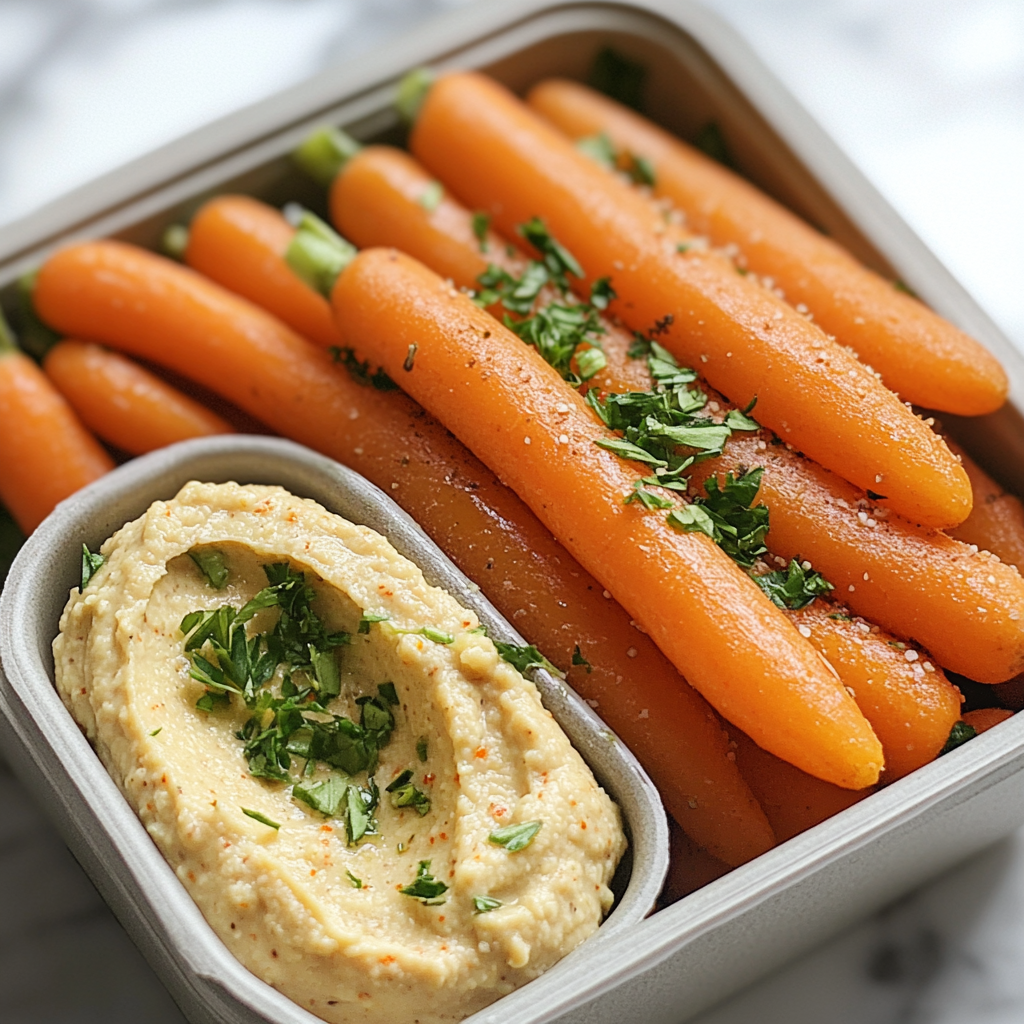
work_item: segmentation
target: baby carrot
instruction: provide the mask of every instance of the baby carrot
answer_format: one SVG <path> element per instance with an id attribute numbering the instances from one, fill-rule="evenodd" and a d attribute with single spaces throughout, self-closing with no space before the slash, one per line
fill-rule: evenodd
<path id="1" fill-rule="evenodd" d="M 845 611 L 842 607 L 817 600 L 806 607 L 789 613 L 800 630 L 835 669 L 882 743 L 885 759 L 882 781 L 891 782 L 937 758 L 960 714 L 961 694 L 929 660 L 927 655 Z"/>
<path id="2" fill-rule="evenodd" d="M 69 339 L 60 342 L 48 352 L 43 363 L 46 374 L 86 425 L 103 440 L 133 455 L 140 455 L 183 440 L 232 432 L 230 425 L 218 416 L 130 359 L 94 344 Z"/>
<path id="3" fill-rule="evenodd" d="M 737 246 L 743 266 L 760 275 L 769 276 L 791 304 L 803 303 L 823 329 L 854 350 L 861 360 L 880 372 L 886 385 L 906 400 L 924 407 L 971 416 L 992 412 L 1005 402 L 1009 382 L 999 362 L 979 343 L 909 295 L 858 262 L 848 252 L 737 175 L 634 112 L 576 82 L 554 79 L 537 84 L 526 99 L 531 108 L 573 139 L 605 134 L 622 161 L 646 160 L 653 174 L 652 193 L 669 198 L 686 216 L 688 226 L 718 246 Z"/>
<path id="4" fill-rule="evenodd" d="M 0 315 L 0 498 L 24 533 L 31 533 L 59 502 L 114 468 L 112 459 L 82 424 L 68 404 L 34 362 L 19 350 L 7 325 Z"/>
<path id="5" fill-rule="evenodd" d="M 232 291 L 267 309 L 304 337 L 326 348 L 341 344 L 327 300 L 298 278 L 285 261 L 285 255 L 296 231 L 277 210 L 247 196 L 223 195 L 208 201 L 193 218 L 184 255 L 187 264 Z"/>
<path id="6" fill-rule="evenodd" d="M 518 493 L 583 566 L 605 584 L 699 692 L 729 720 L 748 730 L 755 740 L 814 774 L 849 788 L 862 788 L 876 781 L 882 765 L 881 747 L 854 703 L 784 616 L 705 534 L 674 530 L 663 513 L 650 514 L 622 502 L 636 478 L 647 474 L 595 444 L 615 437 L 597 423 L 583 399 L 531 348 L 420 263 L 393 250 L 373 249 L 361 252 L 339 277 L 331 298 L 342 334 L 380 359 L 384 368 Z"/>
<path id="7" fill-rule="evenodd" d="M 976 733 L 980 734 L 1013 717 L 1014 712 L 999 708 L 985 708 L 965 713 L 962 720 L 974 729 Z"/>
<path id="8" fill-rule="evenodd" d="M 1024 570 L 1024 505 L 1019 498 L 1006 492 L 957 445 L 946 438 L 951 450 L 961 458 L 962 464 L 971 482 L 973 494 L 973 506 L 970 516 L 960 525 L 948 531 L 952 537 L 991 552 L 1020 571 Z"/>
<path id="9" fill-rule="evenodd" d="M 966 474 L 939 438 L 852 356 L 773 294 L 739 274 L 727 260 L 691 246 L 684 254 L 676 249 L 689 243 L 640 194 L 583 154 L 500 85 L 478 74 L 448 74 L 437 81 L 426 95 L 410 139 L 412 152 L 464 201 L 492 213 L 496 227 L 505 234 L 537 215 L 582 264 L 588 282 L 609 275 L 619 298 L 613 308 L 631 329 L 647 331 L 660 323 L 662 344 L 742 408 L 757 397 L 759 420 L 810 457 L 874 493 L 912 521 L 935 527 L 955 526 L 969 515 L 971 496 Z"/>
<path id="10" fill-rule="evenodd" d="M 873 792 L 870 787 L 856 792 L 838 787 L 806 773 L 763 749 L 740 731 L 731 728 L 736 759 L 741 772 L 757 796 L 771 823 L 780 844 L 853 805 Z"/>
<path id="11" fill-rule="evenodd" d="M 771 829 L 732 762 L 717 717 L 646 636 L 634 629 L 628 616 L 552 537 L 526 507 L 442 427 L 399 392 L 361 384 L 278 320 L 185 267 L 120 242 L 97 242 L 74 246 L 52 256 L 39 272 L 34 299 L 41 317 L 66 332 L 96 338 L 193 378 L 288 436 L 350 466 L 394 497 L 517 627 L 569 673 L 569 681 L 586 698 L 598 702 L 600 714 L 647 766 L 668 808 L 694 840 L 731 865 L 741 864 L 774 845 Z"/>
<path id="12" fill-rule="evenodd" d="M 764 469 L 758 498 L 773 511 L 767 544 L 778 556 L 807 559 L 836 586 L 836 595 L 859 614 L 898 635 L 912 638 L 930 651 L 943 667 L 987 684 L 1005 681 L 1024 669 L 1024 581 L 1012 566 L 939 532 L 922 529 L 887 513 L 846 481 L 764 437 L 732 435 L 725 454 L 714 466 L 697 465 L 692 480 L 698 483 L 707 475 L 743 467 Z"/>

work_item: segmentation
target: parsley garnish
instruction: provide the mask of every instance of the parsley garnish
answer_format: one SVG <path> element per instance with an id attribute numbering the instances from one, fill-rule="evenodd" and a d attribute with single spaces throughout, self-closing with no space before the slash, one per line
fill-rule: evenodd
<path id="1" fill-rule="evenodd" d="M 525 674 L 531 667 L 539 667 L 545 669 L 550 673 L 560 679 L 565 679 L 565 674 L 555 666 L 533 645 L 518 645 L 494 641 L 495 646 L 501 658 L 517 669 L 521 674 Z"/>
<path id="2" fill-rule="evenodd" d="M 588 381 L 607 366 L 607 358 L 605 354 L 600 348 L 592 347 L 576 354 L 576 360 L 578 372 L 582 381 Z"/>
<path id="3" fill-rule="evenodd" d="M 263 824 L 276 830 L 280 829 L 281 825 L 268 817 L 257 811 L 242 807 L 241 810 L 247 816 Z"/>
<path id="4" fill-rule="evenodd" d="M 84 591 L 93 576 L 102 567 L 106 560 L 105 556 L 99 553 L 91 553 L 86 544 L 82 544 L 81 573 L 81 583 L 80 590 Z"/>
<path id="5" fill-rule="evenodd" d="M 396 808 L 413 807 L 422 817 L 429 812 L 431 804 L 430 798 L 416 787 L 412 782 L 413 773 L 411 769 L 405 769 L 387 786 L 385 791 L 391 795 L 391 805 Z"/>
<path id="6" fill-rule="evenodd" d="M 228 576 L 228 571 L 222 552 L 213 548 L 192 549 L 187 553 L 205 577 L 208 585 L 214 589 L 223 589 L 227 582 Z"/>
<path id="7" fill-rule="evenodd" d="M 162 731 L 162 727 L 158 727 L 148 733 L 149 737 L 154 737 L 158 735 Z"/>
<path id="8" fill-rule="evenodd" d="M 576 145 L 577 149 L 601 164 L 611 169 L 615 169 L 618 155 L 614 145 L 607 133 L 602 132 L 596 135 L 583 137 L 577 140 Z"/>
<path id="9" fill-rule="evenodd" d="M 352 886 L 357 889 L 363 889 L 363 884 L 362 880 L 358 878 L 350 871 L 346 869 L 346 874 Z"/>
<path id="10" fill-rule="evenodd" d="M 628 174 L 634 183 L 653 187 L 656 183 L 656 175 L 653 165 L 649 159 L 635 154 L 627 150 L 617 151 L 611 138 L 603 132 L 597 135 L 581 138 L 575 143 L 578 149 L 608 168 L 613 170 L 620 167 Z"/>
<path id="11" fill-rule="evenodd" d="M 502 902 L 491 897 L 476 895 L 472 900 L 475 914 L 480 914 L 490 912 L 499 908 L 503 905 Z"/>
<path id="12" fill-rule="evenodd" d="M 834 589 L 833 585 L 826 580 L 821 574 L 812 570 L 805 570 L 797 559 L 792 559 L 787 570 L 777 570 L 764 575 L 756 575 L 752 577 L 773 603 L 779 607 L 796 610 L 805 607 L 818 597 Z"/>
<path id="13" fill-rule="evenodd" d="M 385 611 L 375 612 L 364 611 L 361 616 L 357 630 L 359 634 L 369 634 L 371 624 L 389 620 L 391 615 Z"/>
<path id="14" fill-rule="evenodd" d="M 576 644 L 572 656 L 571 662 L 573 666 L 583 666 L 588 674 L 592 673 L 593 668 L 590 662 L 584 657 L 578 644 Z"/>
<path id="15" fill-rule="evenodd" d="M 420 900 L 424 905 L 431 906 L 443 904 L 446 900 L 443 894 L 448 891 L 448 886 L 439 880 L 434 878 L 430 872 L 431 861 L 425 860 L 419 862 L 416 878 L 412 883 L 399 889 L 401 893 Z"/>
<path id="16" fill-rule="evenodd" d="M 530 845 L 544 823 L 538 820 L 523 823 L 510 825 L 494 831 L 489 836 L 487 840 L 493 844 L 503 846 L 508 853 L 518 852 Z"/>
<path id="17" fill-rule="evenodd" d="M 332 774 L 325 780 L 308 784 L 294 784 L 292 791 L 293 797 L 305 803 L 317 811 L 328 817 L 335 816 L 342 801 L 345 797 L 348 789 L 348 781 L 336 774 Z"/>
<path id="18" fill-rule="evenodd" d="M 385 391 L 397 390 L 398 386 L 386 373 L 380 366 L 374 372 L 370 372 L 370 363 L 368 359 L 362 362 L 358 360 L 352 347 L 342 347 L 332 346 L 329 350 L 335 362 L 340 363 L 357 383 L 363 386 L 371 386 L 378 390 Z"/>
<path id="19" fill-rule="evenodd" d="M 977 731 L 970 725 L 963 721 L 957 721 L 953 726 L 946 742 L 939 754 L 940 757 L 972 739 L 977 736 Z"/>
<path id="20" fill-rule="evenodd" d="M 417 756 L 420 762 L 426 762 L 428 758 L 428 738 L 425 736 L 420 736 L 417 741 L 416 748 Z"/>
<path id="21" fill-rule="evenodd" d="M 424 626 L 416 629 L 404 629 L 394 628 L 393 632 L 399 635 L 420 635 L 436 643 L 447 645 L 454 643 L 454 636 L 432 626 Z"/>
<path id="22" fill-rule="evenodd" d="M 485 254 L 488 250 L 487 237 L 491 221 L 491 215 L 483 211 L 475 211 L 472 216 L 472 231 L 478 243 L 479 251 Z"/>
<path id="23" fill-rule="evenodd" d="M 377 685 L 379 696 L 390 705 L 394 706 L 398 706 L 400 702 L 395 686 L 393 682 L 386 682 Z"/>

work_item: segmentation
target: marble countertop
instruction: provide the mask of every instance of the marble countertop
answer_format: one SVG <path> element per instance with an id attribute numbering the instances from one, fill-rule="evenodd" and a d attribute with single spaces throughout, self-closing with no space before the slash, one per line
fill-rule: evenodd
<path id="1" fill-rule="evenodd" d="M 1019 0 L 706 0 L 737 27 L 1023 350 L 1024 346 L 1024 191 L 1024 4 Z M 0 226 L 74 186 L 193 127 L 378 43 L 460 0 L 0 0 Z M 1008 1024 L 1024 1020 L 1024 834 L 1020 832 L 699 1018 L 701 1024 Z M 0 764 L 0 871 L 4 909 L 0 919 L 0 1021 L 10 1024 L 180 1024 L 184 1019 L 26 792 Z"/>

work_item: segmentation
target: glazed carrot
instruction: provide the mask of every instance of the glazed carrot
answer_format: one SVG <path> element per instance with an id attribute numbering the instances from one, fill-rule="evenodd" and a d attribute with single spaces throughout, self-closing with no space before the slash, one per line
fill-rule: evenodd
<path id="1" fill-rule="evenodd" d="M 744 466 L 764 468 L 759 497 L 773 512 L 767 544 L 780 557 L 807 559 L 836 586 L 836 595 L 859 614 L 898 635 L 914 639 L 930 651 L 943 667 L 986 683 L 1003 682 L 1024 669 L 1024 581 L 1012 566 L 939 532 L 925 530 L 888 513 L 842 479 L 770 440 L 770 435 L 733 435 L 721 460 L 695 466 L 690 485 L 700 485 L 707 476 Z"/>
<path id="2" fill-rule="evenodd" d="M 980 734 L 1013 717 L 1013 712 L 1005 709 L 995 708 L 985 708 L 965 713 L 962 720 L 973 728 L 976 733 Z"/>
<path id="3" fill-rule="evenodd" d="M 60 342 L 49 351 L 43 363 L 46 374 L 88 428 L 105 441 L 133 455 L 140 455 L 183 440 L 232 432 L 230 424 L 130 359 L 94 344 L 69 339 Z"/>
<path id="4" fill-rule="evenodd" d="M 184 258 L 187 264 L 232 291 L 267 309 L 303 336 L 326 348 L 341 344 L 327 300 L 298 278 L 285 261 L 285 255 L 296 231 L 277 210 L 247 196 L 225 195 L 214 198 L 202 206 L 191 222 Z"/>
<path id="5" fill-rule="evenodd" d="M 336 224 L 345 235 L 360 245 L 392 245 L 416 257 L 460 287 L 472 287 L 487 264 L 472 230 L 472 213 L 446 194 L 432 213 L 418 201 L 432 180 L 426 171 L 406 153 L 386 147 L 371 147 L 348 159 L 334 180 L 330 208 Z M 822 495 L 822 482 L 834 480 L 794 452 L 772 445 L 773 460 L 785 464 L 792 488 L 779 492 L 773 472 L 763 483 L 761 497 L 770 507 L 774 532 L 769 539 L 784 532 L 793 538 L 797 554 L 805 537 L 829 551 L 824 563 L 815 563 L 827 576 L 836 565 L 852 567 L 846 575 L 861 576 L 860 552 L 874 541 L 874 534 L 865 530 L 859 516 L 863 493 L 850 500 L 850 488 L 840 481 L 842 493 Z M 900 635 L 915 635 L 922 618 L 947 623 L 960 619 L 959 638 L 973 651 L 990 646 L 991 632 L 985 622 L 961 615 L 964 587 L 936 586 L 928 573 L 922 574 L 922 559 L 933 575 L 960 569 L 949 562 L 946 541 L 939 538 L 937 559 L 927 557 L 928 540 L 913 547 L 890 545 L 887 552 L 889 573 L 903 578 L 904 586 L 918 584 L 913 605 L 891 602 L 886 625 Z M 593 382 L 610 391 L 645 390 L 653 385 L 644 360 L 629 357 L 631 337 L 608 322 L 602 346 L 608 363 Z M 751 444 L 735 437 L 727 442 L 725 459 L 753 466 L 762 464 L 761 451 L 750 452 Z M 510 272 L 522 273 L 523 261 L 513 262 L 490 235 L 485 239 L 489 252 L 500 251 Z M 822 528 L 830 518 L 844 519 L 846 528 L 839 531 Z M 699 485 L 713 467 L 710 462 L 695 471 Z M 861 614 L 871 615 L 853 593 L 848 596 Z M 853 657 L 852 674 L 863 673 L 859 657 Z M 1024 589 L 1010 590 L 1011 598 L 1024 601 Z M 770 438 L 758 436 L 755 445 L 767 449 Z M 1024 651 L 1022 635 L 1011 650 Z M 737 443 L 744 445 L 738 457 L 732 454 Z M 827 504 L 804 499 L 815 494 Z M 729 407 L 718 396 L 711 396 L 724 409 Z M 898 532 L 906 527 L 893 521 Z M 916 607 L 917 615 L 904 614 Z"/>
<path id="6" fill-rule="evenodd" d="M 1005 402 L 1009 382 L 999 362 L 979 343 L 912 297 L 858 262 L 847 251 L 731 171 L 629 109 L 579 83 L 555 79 L 535 85 L 526 99 L 531 108 L 574 140 L 604 133 L 624 163 L 643 157 L 653 171 L 653 194 L 669 198 L 686 216 L 688 226 L 718 246 L 736 246 L 743 266 L 760 275 L 769 276 L 792 305 L 803 304 L 822 328 L 855 351 L 861 360 L 880 372 L 884 383 L 906 400 L 925 407 L 970 416 L 992 412 Z"/>
<path id="7" fill-rule="evenodd" d="M 737 764 L 768 816 L 780 844 L 859 802 L 874 791 L 869 788 L 854 792 L 831 784 L 807 774 L 763 749 L 740 731 L 731 729 Z"/>
<path id="8" fill-rule="evenodd" d="M 961 695 L 924 651 L 898 640 L 861 618 L 855 618 L 843 607 L 817 600 L 805 608 L 789 613 L 801 632 L 834 667 L 882 743 L 886 761 L 881 781 L 889 783 L 932 761 L 942 749 L 954 724 L 960 719 Z"/>
<path id="9" fill-rule="evenodd" d="M 949 531 L 950 535 L 968 544 L 973 544 L 998 556 L 1001 560 L 1014 566 L 1020 571 L 1024 569 L 1024 505 L 1019 498 L 1006 492 L 959 446 L 947 438 L 950 449 L 961 458 L 962 464 L 971 482 L 973 494 L 973 507 L 970 515 L 963 523 Z"/>
<path id="10" fill-rule="evenodd" d="M 78 419 L 72 409 L 33 361 L 19 350 L 7 325 L 0 315 L 0 498 L 24 533 L 31 533 L 59 502 L 114 468 L 114 462 Z"/>
<path id="11" fill-rule="evenodd" d="M 890 507 L 916 522 L 942 528 L 964 521 L 970 510 L 970 487 L 964 472 L 937 435 L 918 419 L 857 360 L 768 290 L 738 274 L 727 260 L 693 246 L 681 254 L 676 247 L 688 239 L 632 188 L 576 150 L 570 142 L 498 84 L 478 74 L 449 74 L 438 80 L 427 94 L 409 141 L 414 154 L 466 203 L 492 213 L 497 229 L 506 234 L 534 216 L 542 216 L 551 232 L 580 260 L 589 282 L 609 275 L 619 298 L 613 309 L 631 329 L 646 331 L 663 323 L 662 343 L 687 365 L 696 366 L 709 382 L 743 408 L 756 396 L 760 421 L 812 458 L 860 486 L 885 496 Z"/>
<path id="12" fill-rule="evenodd" d="M 756 585 L 704 534 L 673 530 L 663 513 L 649 514 L 622 501 L 644 469 L 629 465 L 594 442 L 615 437 L 597 423 L 587 405 L 538 354 L 431 271 L 395 250 L 363 250 L 339 277 L 331 299 L 342 334 L 382 363 L 385 369 L 516 491 L 586 569 L 603 582 L 697 690 L 730 721 L 743 724 L 758 742 L 811 772 L 852 789 L 876 782 L 882 763 L 880 745 L 854 703 L 810 647 Z"/>
<path id="13" fill-rule="evenodd" d="M 719 721 L 701 697 L 687 685 L 650 640 L 633 627 L 628 616 L 572 558 L 509 489 L 505 487 L 437 423 L 399 392 L 362 386 L 278 320 L 178 264 L 119 242 L 76 245 L 51 257 L 40 271 L 34 300 L 41 317 L 63 330 L 99 339 L 192 377 L 287 435 L 353 467 L 396 499 L 517 627 L 569 673 L 569 681 L 585 698 L 598 702 L 600 714 L 646 765 L 669 810 L 696 841 L 731 865 L 745 862 L 774 845 L 771 829 L 731 760 Z M 576 645 L 591 667 L 570 665 Z"/>

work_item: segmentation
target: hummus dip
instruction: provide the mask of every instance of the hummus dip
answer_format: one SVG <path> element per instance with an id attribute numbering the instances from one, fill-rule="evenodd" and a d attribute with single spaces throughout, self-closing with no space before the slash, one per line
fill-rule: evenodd
<path id="1" fill-rule="evenodd" d="M 539 699 L 538 693 L 478 629 L 478 620 L 378 535 L 276 487 L 191 483 L 118 531 L 100 550 L 105 559 L 82 591 L 72 590 L 54 645 L 57 687 L 70 710 L 181 881 L 226 946 L 253 973 L 326 1021 L 426 1022 L 459 1020 L 540 974 L 594 932 L 613 901 L 609 883 L 625 847 L 619 813 Z"/>

